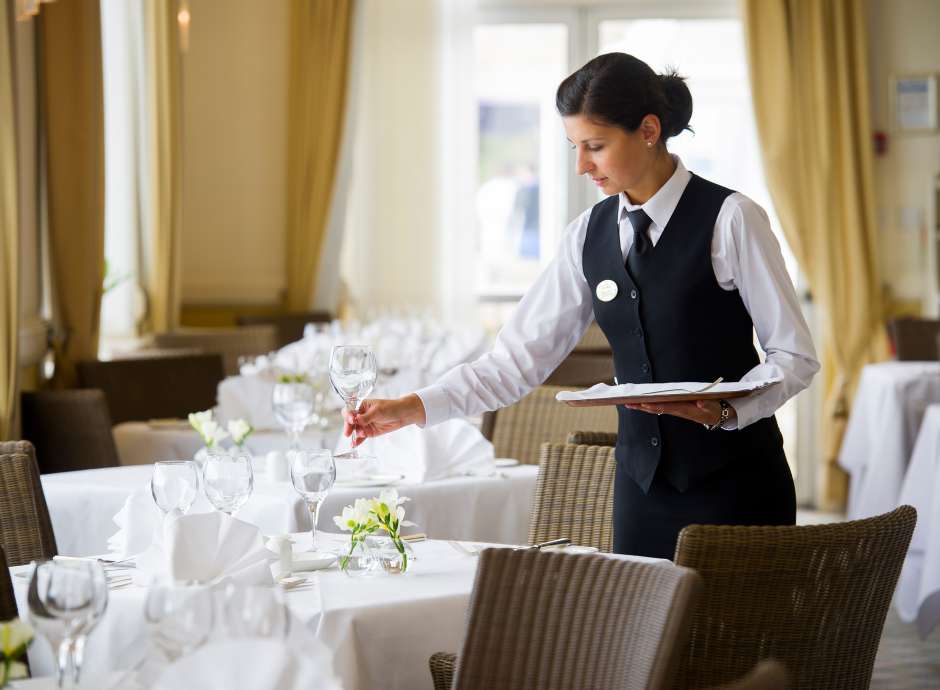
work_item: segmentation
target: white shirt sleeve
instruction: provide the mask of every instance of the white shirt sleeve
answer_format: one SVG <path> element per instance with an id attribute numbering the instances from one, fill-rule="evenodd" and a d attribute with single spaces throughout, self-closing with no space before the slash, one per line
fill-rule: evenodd
<path id="1" fill-rule="evenodd" d="M 582 337 L 593 317 L 592 297 L 582 269 L 582 250 L 591 210 L 587 210 L 568 225 L 556 256 L 527 292 L 497 336 L 492 350 L 473 362 L 460 365 L 446 373 L 437 383 L 417 391 L 425 409 L 427 426 L 455 417 L 475 415 L 513 403 L 542 383 L 573 349 Z"/>
<path id="2" fill-rule="evenodd" d="M 741 193 L 734 193 L 725 200 L 717 218 L 712 247 L 712 263 L 719 285 L 726 290 L 737 289 L 754 325 L 759 342 L 766 355 L 765 361 L 749 371 L 741 380 L 754 380 L 782 376 L 782 382 L 764 391 L 730 401 L 737 414 L 736 428 L 742 428 L 762 418 L 769 417 L 786 401 L 808 386 L 819 366 L 812 340 L 778 244 L 765 211 L 756 203 Z"/>

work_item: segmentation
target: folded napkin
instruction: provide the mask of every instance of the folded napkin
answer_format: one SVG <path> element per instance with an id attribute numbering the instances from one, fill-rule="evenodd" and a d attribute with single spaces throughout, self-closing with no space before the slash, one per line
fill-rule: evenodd
<path id="1" fill-rule="evenodd" d="M 274 555 L 266 548 L 259 528 L 220 512 L 176 516 L 168 516 L 163 523 L 162 538 L 154 543 L 136 559 L 139 584 L 156 579 L 168 579 L 203 583 L 229 581 L 243 585 L 264 585 L 273 583 L 270 568 Z"/>
<path id="2" fill-rule="evenodd" d="M 159 530 L 162 524 L 162 513 L 155 505 L 149 485 L 137 489 L 130 494 L 122 507 L 113 520 L 120 530 L 108 539 L 109 551 L 121 558 L 126 558 L 143 552 L 161 537 Z"/>
<path id="3" fill-rule="evenodd" d="M 781 376 L 769 379 L 755 380 L 744 380 L 737 382 L 724 382 L 712 385 L 707 382 L 679 382 L 611 385 L 599 383 L 585 390 L 579 391 L 562 391 L 556 394 L 556 400 L 563 401 L 602 400 L 608 398 L 615 398 L 676 393 L 681 394 L 692 393 L 706 389 L 708 393 L 719 393 L 750 392 L 757 391 L 782 381 Z"/>
<path id="4" fill-rule="evenodd" d="M 341 686 L 333 673 L 331 656 L 323 643 L 315 639 L 305 646 L 302 652 L 286 646 L 283 641 L 264 639 L 237 639 L 217 642 L 207 645 L 169 665 L 154 682 L 153 690 L 308 690 L 340 690 Z"/>
<path id="5" fill-rule="evenodd" d="M 471 423 L 461 419 L 455 419 L 427 428 L 408 426 L 394 432 L 370 440 L 371 447 L 368 452 L 376 456 L 377 470 L 383 473 L 401 473 L 410 481 L 419 482 L 469 474 L 488 474 L 494 470 L 494 448 Z M 341 437 L 337 447 L 344 451 L 348 446 L 349 440 Z"/>

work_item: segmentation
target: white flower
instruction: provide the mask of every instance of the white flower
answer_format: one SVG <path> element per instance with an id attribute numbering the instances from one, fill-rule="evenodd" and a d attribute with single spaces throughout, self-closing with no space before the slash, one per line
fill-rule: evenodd
<path id="1" fill-rule="evenodd" d="M 21 653 L 33 638 L 34 634 L 33 629 L 26 623 L 16 618 L 0 625 L 0 653 L 8 660 Z"/>
<path id="2" fill-rule="evenodd" d="M 228 432 L 236 445 L 241 446 L 249 435 L 253 432 L 253 428 L 244 419 L 230 420 L 227 425 Z"/>
<path id="3" fill-rule="evenodd" d="M 371 513 L 372 509 L 372 500 L 360 498 L 355 501 L 353 505 L 344 507 L 341 516 L 334 516 L 334 523 L 341 529 L 347 531 L 352 531 L 362 528 L 368 528 L 374 526 L 375 522 Z"/>
<path id="4" fill-rule="evenodd" d="M 190 413 L 188 416 L 189 423 L 196 431 L 201 433 L 201 429 L 204 424 L 213 420 L 213 412 L 212 409 L 195 413 Z"/>
<path id="5" fill-rule="evenodd" d="M 229 436 L 213 419 L 202 424 L 200 433 L 207 447 L 213 447 Z"/>

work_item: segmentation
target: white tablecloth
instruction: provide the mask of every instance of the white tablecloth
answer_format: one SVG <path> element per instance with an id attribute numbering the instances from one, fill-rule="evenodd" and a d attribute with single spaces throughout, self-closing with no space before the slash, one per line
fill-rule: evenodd
<path id="1" fill-rule="evenodd" d="M 902 488 L 899 503 L 912 505 L 918 510 L 918 520 L 904 567 L 897 588 L 895 601 L 901 618 L 907 622 L 916 622 L 923 638 L 940 623 L 940 405 L 929 406 L 923 420 Z"/>
<path id="2" fill-rule="evenodd" d="M 898 504 L 906 469 L 926 407 L 932 403 L 940 403 L 940 362 L 887 362 L 865 366 L 863 371 L 838 459 L 839 463 L 851 476 L 847 515 L 849 519 L 858 519 L 892 511 Z"/>
<path id="3" fill-rule="evenodd" d="M 365 579 L 350 579 L 335 567 L 312 575 L 314 586 L 285 594 L 293 614 L 307 625 L 333 653 L 334 670 L 346 690 L 418 690 L 432 687 L 427 659 L 436 651 L 458 651 L 464 634 L 468 604 L 478 559 L 458 552 L 445 542 L 414 543 L 416 558 L 403 576 L 381 576 Z M 85 669 L 88 675 L 133 666 L 146 649 L 146 632 L 142 612 L 146 594 L 143 588 L 131 587 L 112 591 L 107 612 L 88 642 Z M 45 641 L 37 640 L 30 649 L 30 664 L 35 675 L 49 675 L 55 670 Z M 28 566 L 12 569 L 18 604 L 25 611 L 26 579 L 15 574 L 28 571 Z M 342 544 L 346 538 L 332 537 L 334 544 Z M 648 563 L 654 559 L 636 558 Z"/>
<path id="4" fill-rule="evenodd" d="M 477 540 L 498 543 L 521 543 L 525 541 L 538 468 L 534 466 L 519 466 L 505 469 L 490 477 L 459 477 L 420 483 L 400 483 L 396 485 L 400 494 L 413 499 L 408 505 L 409 519 L 432 538 Z M 41 481 L 51 515 L 59 553 L 66 555 L 88 555 L 108 552 L 107 539 L 118 530 L 112 519 L 132 492 L 148 484 L 152 471 L 151 466 L 130 466 L 42 475 Z M 267 534 L 294 532 L 309 528 L 309 516 L 304 504 L 289 482 L 272 482 L 256 470 L 255 489 L 250 499 L 237 514 L 239 518 L 257 525 Z M 375 496 L 382 489 L 375 487 L 334 486 L 321 509 L 319 523 L 320 529 L 335 529 L 331 518 L 357 498 Z"/>

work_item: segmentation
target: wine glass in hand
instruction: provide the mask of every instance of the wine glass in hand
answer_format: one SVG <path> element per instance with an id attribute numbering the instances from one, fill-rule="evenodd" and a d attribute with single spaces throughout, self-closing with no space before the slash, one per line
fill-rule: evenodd
<path id="1" fill-rule="evenodd" d="M 346 411 L 358 411 L 359 403 L 371 393 L 376 381 L 377 367 L 373 352 L 366 346 L 335 346 L 331 353 L 329 373 L 332 386 L 345 403 Z M 336 455 L 336 457 L 355 460 L 361 457 L 354 442 L 349 452 Z"/>

